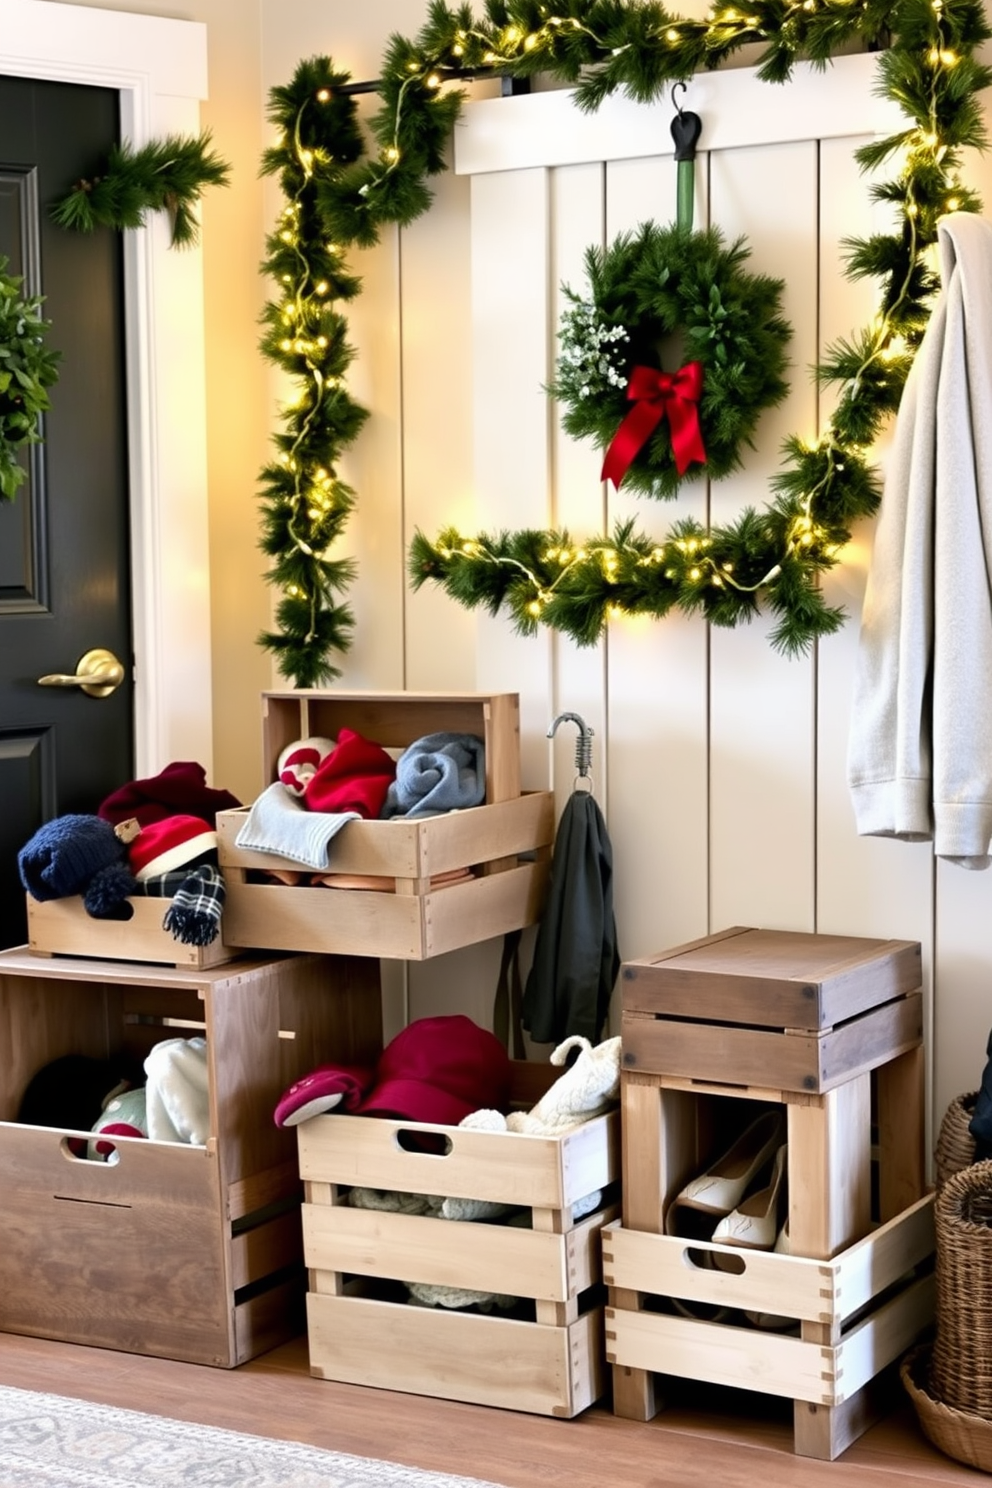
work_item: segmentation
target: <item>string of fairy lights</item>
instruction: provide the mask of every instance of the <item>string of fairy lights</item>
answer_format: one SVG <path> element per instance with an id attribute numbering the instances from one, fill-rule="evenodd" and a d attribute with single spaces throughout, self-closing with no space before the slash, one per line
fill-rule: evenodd
<path id="1" fill-rule="evenodd" d="M 392 37 L 382 62 L 370 156 L 363 151 L 349 79 L 325 57 L 302 63 L 289 87 L 273 90 L 270 113 L 284 136 L 266 155 L 265 169 L 279 173 L 292 212 L 270 241 L 266 268 L 284 288 L 267 311 L 263 350 L 302 386 L 285 413 L 278 460 L 264 470 L 263 547 L 273 560 L 269 578 L 282 591 L 276 630 L 263 637 L 286 676 L 305 687 L 337 675 L 332 654 L 346 650 L 354 618 L 338 597 L 354 577 L 351 563 L 326 557 L 355 502 L 334 466 L 365 420 L 341 380 L 352 354 L 336 303 L 358 292 L 342 265 L 343 249 L 374 244 L 387 224 L 407 225 L 430 206 L 429 178 L 445 169 L 445 146 L 464 99 L 457 80 L 481 74 L 546 75 L 573 86 L 576 105 L 593 111 L 615 90 L 649 103 L 700 70 L 714 68 L 745 44 L 761 43 L 758 76 L 782 84 L 800 59 L 822 65 L 852 40 L 878 52 L 879 91 L 899 105 L 907 127 L 856 152 L 865 172 L 891 163 L 895 174 L 871 187 L 873 199 L 891 205 L 894 228 L 850 243 L 846 273 L 878 280 L 879 311 L 870 325 L 829 347 L 816 371 L 819 382 L 837 387 L 836 407 L 818 438 L 789 437 L 768 504 L 718 528 L 684 517 L 661 539 L 639 532 L 631 521 L 578 542 L 565 531 L 415 534 L 407 557 L 411 584 L 439 583 L 456 602 L 504 614 L 524 634 L 546 625 L 590 645 L 617 615 L 665 615 L 674 607 L 702 613 L 718 625 L 736 625 L 764 606 L 776 617 L 771 643 L 792 655 L 839 627 L 845 616 L 821 595 L 820 577 L 839 560 L 853 522 L 876 511 L 881 496 L 869 453 L 883 422 L 895 410 L 938 287 L 930 262 L 939 219 L 950 211 L 980 211 L 981 201 L 961 180 L 962 151 L 987 142 L 976 96 L 992 79 L 976 54 L 991 33 L 978 0 L 763 0 L 715 7 L 700 22 L 671 15 L 655 0 L 575 0 L 553 7 L 530 0 L 489 0 L 483 20 L 434 0 L 416 38 Z"/>

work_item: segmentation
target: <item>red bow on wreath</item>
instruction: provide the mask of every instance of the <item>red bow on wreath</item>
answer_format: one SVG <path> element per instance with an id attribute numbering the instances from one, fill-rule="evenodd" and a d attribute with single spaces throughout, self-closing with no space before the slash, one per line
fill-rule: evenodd
<path id="1" fill-rule="evenodd" d="M 703 387 L 703 364 L 694 360 L 673 374 L 642 366 L 634 366 L 628 383 L 627 396 L 635 405 L 623 420 L 608 449 L 602 468 L 601 479 L 612 481 L 617 490 L 631 463 L 666 413 L 670 424 L 673 456 L 678 474 L 683 475 L 692 460 L 705 464 L 706 454 L 701 435 L 697 407 Z"/>

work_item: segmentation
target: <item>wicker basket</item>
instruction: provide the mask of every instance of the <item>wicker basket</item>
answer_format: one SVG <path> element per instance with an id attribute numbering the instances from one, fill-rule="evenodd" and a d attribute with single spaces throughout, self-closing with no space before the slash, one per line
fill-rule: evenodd
<path id="1" fill-rule="evenodd" d="M 900 1377 L 913 1405 L 923 1432 L 935 1446 L 952 1458 L 987 1472 L 992 1472 L 992 1421 L 953 1408 L 936 1399 L 929 1393 L 928 1380 L 931 1353 L 929 1345 L 912 1350 L 903 1360 L 900 1367 Z"/>
<path id="2" fill-rule="evenodd" d="M 936 1333 L 930 1372 L 930 1387 L 935 1398 L 946 1405 L 969 1414 L 992 1418 L 992 1160 L 983 1160 L 951 1176 L 937 1194 L 935 1205 L 936 1252 Z"/>
<path id="3" fill-rule="evenodd" d="M 976 1143 L 968 1128 L 975 1109 L 978 1091 L 957 1096 L 948 1106 L 940 1127 L 935 1148 L 936 1185 L 939 1189 L 955 1173 L 969 1166 L 975 1161 Z"/>

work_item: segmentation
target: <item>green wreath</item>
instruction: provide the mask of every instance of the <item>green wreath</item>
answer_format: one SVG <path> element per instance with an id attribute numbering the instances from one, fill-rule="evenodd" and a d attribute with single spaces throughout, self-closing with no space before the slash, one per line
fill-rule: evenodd
<path id="1" fill-rule="evenodd" d="M 564 286 L 570 305 L 562 314 L 556 379 L 548 389 L 565 407 L 562 426 L 575 438 L 591 437 L 607 452 L 602 476 L 646 496 L 675 497 L 682 481 L 704 473 L 716 480 L 741 467 L 741 445 L 750 444 L 761 412 L 785 397 L 786 346 L 792 330 L 780 314 L 781 281 L 743 269 L 750 252 L 741 238 L 728 248 L 717 228 L 693 232 L 678 224 L 664 228 L 649 220 L 632 233 L 621 234 L 607 248 L 589 247 L 584 258 L 591 292 L 585 299 Z M 681 339 L 677 373 L 660 369 L 659 344 L 667 338 Z"/>
<path id="2" fill-rule="evenodd" d="M 0 256 L 0 500 L 12 500 L 27 474 L 19 459 L 21 449 L 41 441 L 38 426 L 39 415 L 50 406 L 47 389 L 57 381 L 59 353 L 46 347 L 44 337 L 50 323 L 40 317 L 40 297 L 23 298 L 21 278 L 6 274 L 8 260 Z"/>

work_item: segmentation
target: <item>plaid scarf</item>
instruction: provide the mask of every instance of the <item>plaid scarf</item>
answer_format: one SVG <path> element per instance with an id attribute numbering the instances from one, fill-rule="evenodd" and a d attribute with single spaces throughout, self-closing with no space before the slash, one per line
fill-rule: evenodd
<path id="1" fill-rule="evenodd" d="M 141 882 L 139 887 L 147 895 L 167 898 L 171 901 L 163 919 L 163 928 L 170 931 L 175 939 L 187 945 L 206 946 L 215 940 L 219 930 L 225 895 L 225 884 L 220 868 L 206 862 L 190 868 L 169 872 Z"/>

